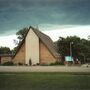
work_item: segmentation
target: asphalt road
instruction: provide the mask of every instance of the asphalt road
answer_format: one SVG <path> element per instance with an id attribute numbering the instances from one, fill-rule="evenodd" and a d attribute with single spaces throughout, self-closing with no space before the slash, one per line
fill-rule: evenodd
<path id="1" fill-rule="evenodd" d="M 90 72 L 90 65 L 89 67 L 83 66 L 0 66 L 0 72 Z"/>

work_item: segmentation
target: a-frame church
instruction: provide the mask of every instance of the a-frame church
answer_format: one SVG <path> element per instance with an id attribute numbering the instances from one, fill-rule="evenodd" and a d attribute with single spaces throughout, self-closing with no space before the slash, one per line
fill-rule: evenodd
<path id="1" fill-rule="evenodd" d="M 46 35 L 37 29 L 30 26 L 30 27 L 25 37 L 19 45 L 15 54 L 13 58 L 13 62 L 16 64 L 20 63 L 29 65 L 31 61 L 32 65 L 41 64 L 47 64 L 54 63 L 59 60 L 60 60 L 60 55 L 56 52 L 54 44 L 50 37 Z"/>

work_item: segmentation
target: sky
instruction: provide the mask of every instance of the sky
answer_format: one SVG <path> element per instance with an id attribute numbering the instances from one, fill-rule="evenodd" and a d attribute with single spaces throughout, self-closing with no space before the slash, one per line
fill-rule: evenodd
<path id="1" fill-rule="evenodd" d="M 64 37 L 72 35 L 76 35 L 81 37 L 82 38 L 86 38 L 87 40 L 88 35 L 90 35 L 90 0 L 0 0 L 0 42 L 0 46 L 5 46 L 5 45 L 10 47 L 11 49 L 15 46 L 13 42 L 13 39 L 16 39 L 15 33 L 19 30 L 25 27 L 33 26 L 35 27 L 39 27 L 40 30 L 45 33 L 49 35 L 54 41 L 58 39 L 58 37 L 62 36 Z"/>

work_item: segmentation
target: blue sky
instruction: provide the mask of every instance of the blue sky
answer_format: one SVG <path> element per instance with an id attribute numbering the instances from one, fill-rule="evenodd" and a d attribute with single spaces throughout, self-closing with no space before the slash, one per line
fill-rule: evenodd
<path id="1" fill-rule="evenodd" d="M 0 33 L 1 35 L 5 35 L 14 33 L 18 30 L 24 27 L 32 25 L 33 26 L 37 26 L 43 30 L 48 30 L 53 28 L 53 24 L 55 26 L 60 26 L 60 27 L 64 25 L 64 26 L 71 25 L 90 25 L 90 0 L 0 0 Z"/>
<path id="2" fill-rule="evenodd" d="M 8 46 L 8 47 L 12 48 L 16 45 L 13 44 L 13 39 L 16 39 L 15 33 L 19 30 L 25 27 L 29 27 L 30 25 L 35 27 L 39 27 L 39 29 L 50 36 L 54 41 L 58 39 L 59 36 L 65 37 L 67 36 L 76 35 L 81 37 L 84 38 L 88 37 L 88 35 L 90 35 L 90 0 L 0 0 L 0 41 L 2 41 L 0 44 L 0 46 Z M 7 45 L 7 42 L 12 42 L 10 43 Z M 13 46 L 10 46 L 11 45 Z"/>

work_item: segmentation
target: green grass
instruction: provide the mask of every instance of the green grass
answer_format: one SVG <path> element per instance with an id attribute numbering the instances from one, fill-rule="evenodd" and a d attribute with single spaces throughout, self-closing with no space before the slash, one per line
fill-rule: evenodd
<path id="1" fill-rule="evenodd" d="M 78 73 L 0 73 L 0 90 L 90 90 L 90 74 Z"/>

